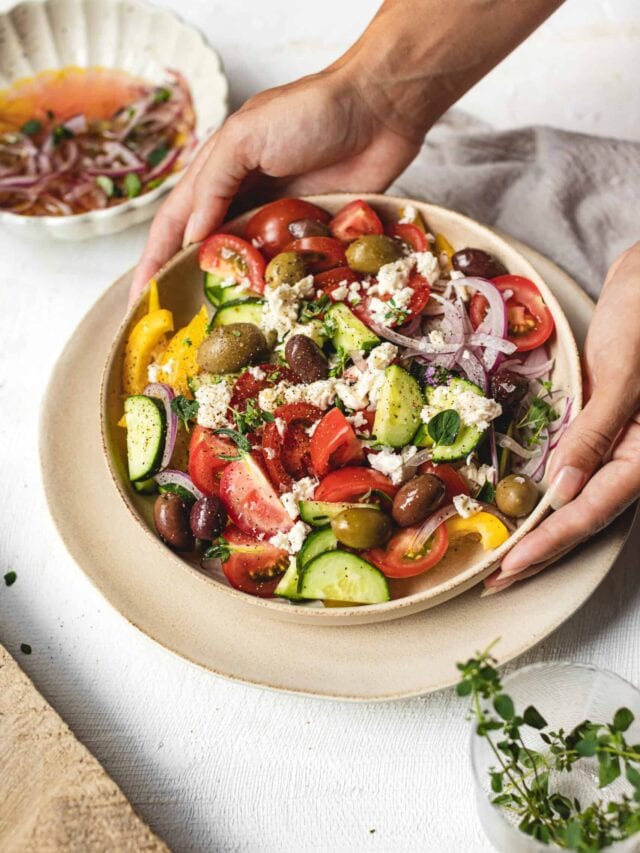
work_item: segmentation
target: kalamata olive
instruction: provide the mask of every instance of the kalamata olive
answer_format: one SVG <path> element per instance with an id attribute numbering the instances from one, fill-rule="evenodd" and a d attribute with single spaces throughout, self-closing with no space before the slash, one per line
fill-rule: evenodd
<path id="1" fill-rule="evenodd" d="M 445 494 L 445 486 L 441 479 L 431 474 L 422 474 L 414 477 L 408 481 L 399 489 L 394 498 L 392 508 L 392 516 L 395 522 L 403 528 L 421 523 L 431 512 L 440 506 Z"/>
<path id="2" fill-rule="evenodd" d="M 324 236 L 331 236 L 330 230 L 326 224 L 317 220 L 310 218 L 304 218 L 292 222 L 288 225 L 288 229 L 293 239 L 299 239 L 307 237 Z"/>
<path id="3" fill-rule="evenodd" d="M 167 492 L 159 495 L 154 504 L 154 523 L 159 536 L 165 543 L 175 550 L 184 551 L 192 550 L 194 546 L 194 538 L 191 531 L 189 521 L 189 508 L 177 494 Z"/>
<path id="4" fill-rule="evenodd" d="M 538 488 L 531 478 L 524 475 L 510 474 L 501 480 L 496 487 L 496 502 L 499 509 L 506 515 L 516 518 L 524 517 L 530 514 L 538 502 L 539 496 Z"/>
<path id="5" fill-rule="evenodd" d="M 329 370 L 327 359 L 318 345 L 309 336 L 302 334 L 296 334 L 287 339 L 284 352 L 287 363 L 303 383 L 308 383 L 327 378 Z"/>
<path id="6" fill-rule="evenodd" d="M 473 248 L 465 248 L 454 253 L 451 259 L 453 268 L 463 273 L 467 276 L 472 276 L 484 278 L 494 278 L 508 273 L 507 269 L 502 262 L 484 250 Z"/>
<path id="7" fill-rule="evenodd" d="M 392 526 L 391 521 L 387 515 L 379 510 L 373 508 L 353 508 L 344 510 L 332 520 L 331 525 L 334 534 L 338 541 L 350 548 L 359 549 L 365 549 L 378 547 L 384 544 L 390 537 L 392 533 Z"/>
<path id="8" fill-rule="evenodd" d="M 198 365 L 206 371 L 217 374 L 233 373 L 237 372 L 249 364 L 268 359 L 270 353 L 266 338 L 261 330 L 255 325 L 251 323 L 235 323 L 214 328 L 198 349 L 197 358 Z"/>
<path id="9" fill-rule="evenodd" d="M 383 265 L 394 262 L 401 256 L 402 252 L 400 243 L 392 238 L 384 235 L 365 235 L 356 239 L 347 247 L 346 252 L 347 263 L 352 270 L 368 274 L 376 274 Z"/>
<path id="10" fill-rule="evenodd" d="M 504 412 L 513 411 L 525 396 L 529 389 L 529 381 L 521 375 L 509 370 L 508 368 L 499 368 L 491 378 L 491 396 L 501 405 Z"/>
<path id="11" fill-rule="evenodd" d="M 265 279 L 268 286 L 272 287 L 276 287 L 283 284 L 293 285 L 306 276 L 306 267 L 303 256 L 299 253 L 295 252 L 283 252 L 276 255 L 268 264 L 265 273 Z"/>
<path id="12" fill-rule="evenodd" d="M 210 541 L 221 534 L 227 524 L 227 512 L 219 497 L 212 495 L 200 498 L 192 506 L 189 519 L 191 531 L 196 538 L 203 540 Z"/>

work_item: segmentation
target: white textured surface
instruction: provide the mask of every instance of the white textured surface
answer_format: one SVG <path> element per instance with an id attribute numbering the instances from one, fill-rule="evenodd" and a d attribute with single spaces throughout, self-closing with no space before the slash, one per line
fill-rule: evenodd
<path id="1" fill-rule="evenodd" d="M 223 682 L 169 655 L 130 627 L 106 604 L 67 557 L 48 521 L 40 487 L 37 459 L 37 411 L 51 364 L 84 312 L 116 275 L 133 263 L 142 246 L 145 229 L 139 226 L 127 233 L 77 246 L 27 244 L 0 234 L 0 476 L 0 574 L 12 567 L 19 577 L 9 590 L 0 581 L 0 640 L 16 655 L 44 694 L 109 771 L 151 826 L 178 851 L 395 851 L 488 851 L 475 815 L 467 759 L 468 734 L 463 705 L 449 693 L 388 705 L 346 705 L 278 695 Z M 335 53 L 362 24 L 374 3 L 324 3 L 321 14 L 304 12 L 305 4 L 192 0 L 173 6 L 207 31 L 221 48 L 236 99 L 258 88 L 315 68 Z M 640 678 L 640 580 L 637 569 L 638 533 L 599 592 L 572 620 L 525 658 L 529 660 L 573 658 L 610 668 L 637 682 Z M 595 46 L 607 46 L 611 66 L 593 60 L 584 68 L 585 80 L 601 70 L 604 90 L 597 129 L 575 115 L 574 95 L 585 88 L 557 80 L 555 87 L 566 96 L 548 95 L 549 120 L 567 126 L 624 134 L 624 121 L 631 122 L 631 65 L 616 85 L 610 69 L 621 70 L 611 37 L 577 43 L 587 57 Z M 553 23 L 575 32 L 612 21 L 614 4 L 570 0 Z M 487 84 L 484 117 L 503 125 L 540 117 L 524 93 L 510 115 L 496 97 L 499 71 Z M 530 47 L 529 75 L 539 70 L 540 56 Z M 631 13 L 631 2 L 618 2 L 615 14 Z M 32 643 L 32 657 L 20 655 L 20 642 Z M 69 488 L 85 471 L 69 471 Z M 551 24 L 535 39 L 552 38 Z"/>

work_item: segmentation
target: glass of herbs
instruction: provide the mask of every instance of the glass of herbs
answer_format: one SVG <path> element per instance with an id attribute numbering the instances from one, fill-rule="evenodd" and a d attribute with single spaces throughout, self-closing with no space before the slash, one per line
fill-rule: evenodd
<path id="1" fill-rule="evenodd" d="M 473 722 L 471 753 L 478 813 L 484 830 L 497 850 L 512 853 L 543 853 L 555 847 L 591 853 L 599 850 L 640 851 L 640 691 L 617 675 L 586 664 L 563 663 L 540 663 L 520 669 L 502 680 L 489 650 L 458 666 L 461 676 L 457 694 L 471 699 L 470 717 Z"/>

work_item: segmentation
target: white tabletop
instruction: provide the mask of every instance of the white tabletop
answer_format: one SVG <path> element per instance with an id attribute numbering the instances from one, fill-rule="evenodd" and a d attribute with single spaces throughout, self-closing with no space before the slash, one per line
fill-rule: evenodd
<path id="1" fill-rule="evenodd" d="M 249 851 L 372 850 L 489 851 L 477 821 L 471 792 L 465 705 L 449 691 L 425 698 L 385 705 L 332 703 L 256 690 L 220 680 L 170 655 L 131 627 L 98 594 L 66 554 L 48 518 L 37 466 L 38 405 L 54 360 L 83 314 L 114 278 L 135 261 L 147 230 L 143 225 L 123 235 L 80 244 L 36 245 L 0 234 L 0 459 L 3 487 L 0 493 L 0 575 L 12 567 L 19 577 L 10 589 L 0 582 L 0 641 L 16 656 L 43 693 L 117 781 L 143 817 L 176 850 Z M 581 130 L 640 137 L 625 108 L 632 59 L 637 70 L 640 54 L 640 14 L 631 0 L 614 5 L 594 0 L 572 0 L 532 41 L 466 99 L 468 108 L 501 126 L 542 120 Z M 173 0 L 169 4 L 200 26 L 221 49 L 236 103 L 255 90 L 317 68 L 333 57 L 363 25 L 376 3 L 325 1 L 320 10 L 285 1 Z M 569 658 L 597 663 L 638 682 L 640 674 L 640 588 L 636 569 L 640 535 L 636 534 L 608 579 L 576 616 L 532 652 L 525 660 Z M 539 88 L 570 57 L 571 67 L 555 81 L 542 110 Z M 622 39 L 615 31 L 635 13 L 635 27 Z M 69 489 L 85 471 L 68 471 Z M 29 658 L 18 651 L 24 641 L 34 648 Z M 576 81 L 586 96 L 575 103 Z M 541 71 L 540 48 L 547 59 Z M 592 61 L 596 49 L 604 61 Z"/>

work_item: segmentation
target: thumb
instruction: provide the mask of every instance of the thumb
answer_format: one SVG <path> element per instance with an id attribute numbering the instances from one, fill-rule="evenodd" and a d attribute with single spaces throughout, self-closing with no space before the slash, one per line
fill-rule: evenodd
<path id="1" fill-rule="evenodd" d="M 609 453 L 619 433 L 631 415 L 624 403 L 624 395 L 611 393 L 611 391 L 595 390 L 582 412 L 577 416 L 561 439 L 553 455 L 549 469 L 550 486 L 549 491 L 551 508 L 558 509 L 574 499 Z"/>

